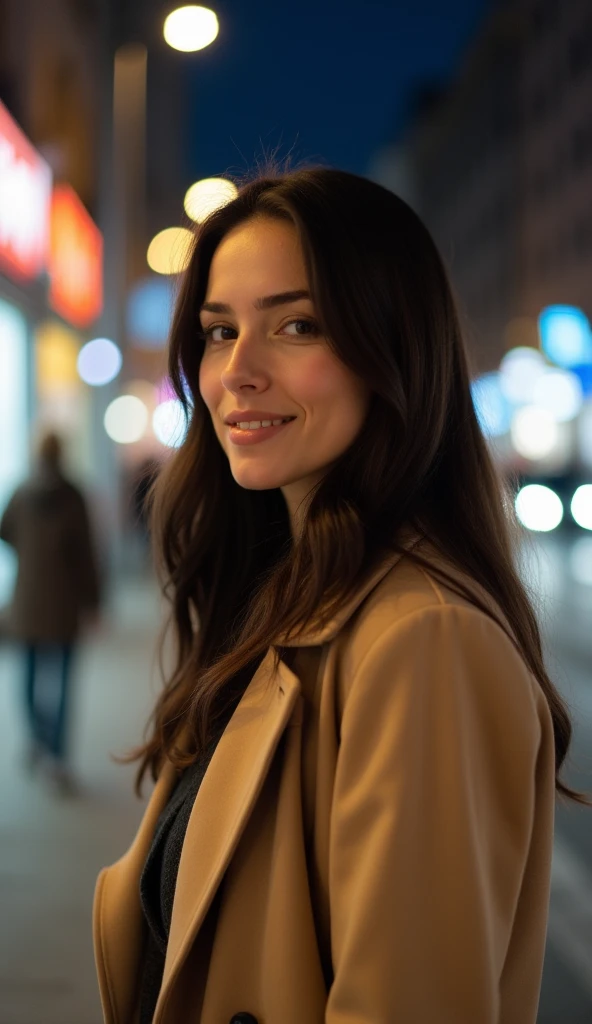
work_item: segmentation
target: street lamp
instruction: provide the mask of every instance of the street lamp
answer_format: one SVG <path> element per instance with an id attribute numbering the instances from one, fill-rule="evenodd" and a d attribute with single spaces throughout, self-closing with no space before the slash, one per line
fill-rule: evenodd
<path id="1" fill-rule="evenodd" d="M 165 275 L 173 275 L 182 272 L 187 266 L 189 261 L 191 244 L 193 239 L 192 233 L 187 228 L 179 227 L 172 227 L 160 231 L 152 240 L 147 251 L 147 261 L 149 266 L 154 272 Z"/>
<path id="2" fill-rule="evenodd" d="M 166 42 L 173 48 L 185 52 L 193 52 L 205 48 L 218 36 L 219 26 L 216 14 L 208 8 L 196 5 L 187 5 L 174 10 L 165 20 L 163 32 Z"/>
<path id="3" fill-rule="evenodd" d="M 222 178 L 206 178 L 194 183 L 188 190 L 184 199 L 184 208 L 187 215 L 196 223 L 202 223 L 210 214 L 235 198 L 238 193 L 238 189 L 232 181 Z"/>

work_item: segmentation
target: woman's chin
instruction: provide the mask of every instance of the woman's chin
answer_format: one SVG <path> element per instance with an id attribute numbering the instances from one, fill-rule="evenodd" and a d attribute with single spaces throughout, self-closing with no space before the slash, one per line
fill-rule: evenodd
<path id="1" fill-rule="evenodd" d="M 288 482 L 285 473 L 275 472 L 254 467 L 240 468 L 241 469 L 231 467 L 232 474 L 235 481 L 240 487 L 249 490 L 268 490 L 280 488 Z"/>

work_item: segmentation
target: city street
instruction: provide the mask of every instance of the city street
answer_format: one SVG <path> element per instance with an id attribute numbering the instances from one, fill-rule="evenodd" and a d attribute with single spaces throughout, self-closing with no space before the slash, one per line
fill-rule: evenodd
<path id="1" fill-rule="evenodd" d="M 101 1024 L 92 956 L 90 916 L 94 882 L 99 869 L 122 854 L 133 835 L 144 806 L 132 793 L 134 767 L 114 764 L 109 754 L 121 754 L 138 742 L 160 680 L 154 652 L 161 620 L 160 600 L 151 579 L 130 575 L 115 591 L 103 624 L 88 642 L 79 664 L 79 682 L 74 709 L 73 762 L 81 787 L 78 796 L 58 798 L 41 779 L 27 773 L 23 763 L 24 743 L 19 703 L 17 652 L 0 646 L 0 717 L 2 732 L 0 751 L 0 1024 Z M 550 926 L 539 1024 L 591 1024 L 592 1007 L 592 809 L 562 806 L 558 807 Z M 592 589 L 570 579 L 566 556 L 566 542 L 546 538 L 525 561 L 530 580 L 543 603 L 550 669 L 571 706 L 575 721 L 575 737 L 568 779 L 572 784 L 592 790 Z"/>

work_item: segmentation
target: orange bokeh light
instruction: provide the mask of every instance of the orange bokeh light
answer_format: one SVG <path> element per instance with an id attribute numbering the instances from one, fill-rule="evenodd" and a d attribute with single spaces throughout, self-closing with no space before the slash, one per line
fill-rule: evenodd
<path id="1" fill-rule="evenodd" d="M 51 212 L 49 270 L 50 283 L 48 300 L 52 308 L 73 326 L 83 328 L 89 326 L 101 313 L 103 305 L 103 236 L 75 192 L 69 185 L 59 184 L 53 190 Z"/>

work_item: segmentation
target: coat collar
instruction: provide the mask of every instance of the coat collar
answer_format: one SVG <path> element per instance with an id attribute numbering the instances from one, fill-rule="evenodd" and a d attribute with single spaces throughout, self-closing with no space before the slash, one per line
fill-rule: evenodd
<path id="1" fill-rule="evenodd" d="M 300 634 L 294 637 L 287 637 L 281 640 L 281 647 L 292 647 L 317 646 L 333 640 L 352 616 L 364 600 L 402 557 L 402 553 L 394 552 L 384 557 L 353 595 L 341 605 L 332 618 L 321 624 L 311 624 Z M 399 544 L 406 550 L 410 550 L 424 538 L 424 534 L 411 526 L 407 526 L 399 532 Z"/>

